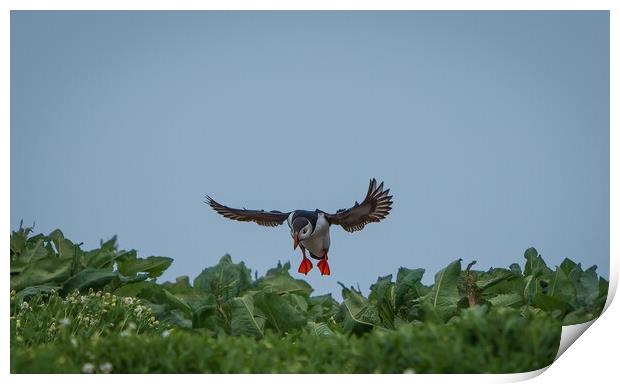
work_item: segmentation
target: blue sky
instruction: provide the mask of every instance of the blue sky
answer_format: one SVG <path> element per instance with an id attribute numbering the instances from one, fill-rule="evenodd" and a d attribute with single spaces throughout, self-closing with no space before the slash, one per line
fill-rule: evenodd
<path id="1" fill-rule="evenodd" d="M 367 289 L 379 275 L 395 274 L 399 266 L 427 268 L 426 282 L 453 259 L 477 260 L 479 269 L 523 263 L 523 250 L 534 245 L 552 267 L 568 256 L 586 266 L 597 264 L 599 273 L 609 275 L 609 20 L 607 12 L 171 12 L 12 12 L 11 23 L 11 228 L 17 228 L 21 219 L 46 233 L 59 226 L 67 236 L 89 248 L 116 234 L 123 249 L 136 248 L 141 256 L 162 255 L 175 258 L 163 281 L 185 274 L 193 277 L 226 253 L 261 274 L 278 262 L 290 260 L 295 271 L 300 260 L 286 227 L 269 228 L 223 219 L 202 202 L 206 193 L 226 205 L 270 210 L 315 209 L 335 211 L 363 198 L 371 176 L 384 181 L 394 194 L 394 208 L 386 220 L 353 234 L 333 226 L 330 255 L 331 277 L 321 277 L 316 267 L 307 278 L 318 293 L 333 292 L 340 298 L 337 281 Z"/>

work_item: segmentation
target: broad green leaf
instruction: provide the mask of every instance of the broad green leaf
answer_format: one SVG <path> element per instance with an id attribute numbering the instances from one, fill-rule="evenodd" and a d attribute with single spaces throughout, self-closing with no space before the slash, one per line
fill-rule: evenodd
<path id="1" fill-rule="evenodd" d="M 569 280 L 576 283 L 579 279 L 583 271 L 580 263 L 578 264 L 566 257 L 562 262 L 559 267 L 564 273 Z"/>
<path id="2" fill-rule="evenodd" d="M 589 312 L 584 308 L 580 308 L 566 314 L 563 320 L 563 325 L 571 325 L 584 323 L 593 320 L 595 317 L 595 315 Z"/>
<path id="3" fill-rule="evenodd" d="M 250 271 L 243 262 L 236 264 L 233 263 L 229 255 L 225 255 L 220 260 L 217 265 L 205 269 L 195 278 L 194 283 L 195 288 L 214 295 L 217 300 L 225 301 L 238 296 L 243 292 L 247 290 L 251 287 L 251 278 Z"/>
<path id="4" fill-rule="evenodd" d="M 438 272 L 435 276 L 435 282 L 430 292 L 425 298 L 425 302 L 437 313 L 438 317 L 446 321 L 457 312 L 457 303 L 461 298 L 458 289 L 458 281 L 461 270 L 461 260 L 459 259 L 451 263 L 446 267 Z"/>
<path id="5" fill-rule="evenodd" d="M 512 271 L 506 269 L 500 268 L 493 268 L 486 272 L 482 272 L 478 277 L 476 281 L 476 286 L 480 291 L 484 291 L 496 285 L 505 281 L 517 277 Z"/>
<path id="6" fill-rule="evenodd" d="M 160 317 L 161 321 L 172 324 L 174 326 L 184 328 L 192 328 L 192 321 L 188 319 L 185 315 L 183 311 L 174 309 L 176 310 L 167 311 L 164 315 Z"/>
<path id="7" fill-rule="evenodd" d="M 101 248 L 89 251 L 84 253 L 84 257 L 86 266 L 89 267 L 99 269 L 105 269 L 109 271 L 112 271 L 115 259 L 117 256 L 114 251 Z"/>
<path id="8" fill-rule="evenodd" d="M 576 292 L 574 284 L 570 281 L 565 272 L 561 267 L 557 267 L 551 278 L 547 293 L 548 295 L 566 303 L 573 302 L 575 299 Z"/>
<path id="9" fill-rule="evenodd" d="M 28 299 L 33 296 L 43 293 L 49 293 L 53 290 L 59 291 L 60 286 L 51 284 L 53 285 L 37 285 L 28 287 L 21 290 L 17 292 L 15 298 L 17 303 L 19 304 L 23 301 Z"/>
<path id="10" fill-rule="evenodd" d="M 85 268 L 72 277 L 68 280 L 64 282 L 62 292 L 63 294 L 67 294 L 74 291 L 74 290 L 83 291 L 88 288 L 99 289 L 103 287 L 112 281 L 118 273 L 103 269 Z"/>
<path id="11" fill-rule="evenodd" d="M 519 306 L 523 304 L 523 299 L 521 295 L 517 293 L 509 293 L 507 294 L 500 294 L 490 298 L 487 300 L 494 306 L 499 306 L 506 307 L 515 306 Z"/>
<path id="12" fill-rule="evenodd" d="M 260 279 L 256 283 L 256 287 L 267 292 L 272 292 L 280 294 L 285 293 L 295 293 L 307 296 L 311 293 L 313 289 L 306 281 L 292 278 L 286 271 L 284 272 L 275 274 L 271 274 Z"/>
<path id="13" fill-rule="evenodd" d="M 395 286 L 395 298 L 394 300 L 396 309 L 398 309 L 408 301 L 422 296 L 427 293 L 420 290 L 421 286 L 420 282 L 424 274 L 425 270 L 421 268 L 417 269 L 410 269 L 402 267 L 398 271 Z"/>
<path id="14" fill-rule="evenodd" d="M 192 328 L 206 328 L 214 330 L 218 327 L 217 310 L 217 306 L 214 297 L 208 293 L 203 296 L 199 297 L 192 296 L 190 301 L 185 300 L 191 308 L 192 322 Z M 176 296 L 179 297 L 178 293 Z"/>
<path id="15" fill-rule="evenodd" d="M 26 265 L 29 263 L 51 256 L 48 251 L 44 244 L 44 239 L 41 238 L 33 244 L 28 244 L 22 251 L 15 261 L 21 264 Z"/>
<path id="16" fill-rule="evenodd" d="M 145 288 L 153 284 L 152 282 L 142 281 L 138 281 L 140 282 L 135 282 L 126 284 L 121 286 L 114 291 L 115 295 L 126 297 L 138 297 L 141 291 Z"/>
<path id="17" fill-rule="evenodd" d="M 139 293 L 137 297 L 143 298 L 155 304 L 166 304 L 170 310 L 175 309 L 181 310 L 187 316 L 191 316 L 191 309 L 188 304 L 165 289 L 154 283 L 147 284 Z"/>
<path id="18" fill-rule="evenodd" d="M 18 291 L 29 286 L 40 285 L 47 283 L 59 283 L 67 279 L 70 275 L 72 264 L 72 259 L 58 259 L 54 257 L 48 257 L 28 264 L 18 275 L 12 275 L 10 283 L 11 289 Z"/>
<path id="19" fill-rule="evenodd" d="M 523 296 L 529 304 L 533 304 L 536 294 L 543 292 L 540 286 L 539 279 L 532 275 L 525 276 L 524 292 Z"/>
<path id="20" fill-rule="evenodd" d="M 117 262 L 118 269 L 120 273 L 126 276 L 134 276 L 138 273 L 146 273 L 151 277 L 159 277 L 171 264 L 174 259 L 168 257 L 154 256 L 150 256 L 145 259 L 141 258 L 137 258 L 135 251 L 130 251 L 118 257 Z"/>
<path id="21" fill-rule="evenodd" d="M 581 274 L 577 288 L 577 292 L 576 293 L 578 301 L 587 305 L 592 305 L 595 301 L 599 295 L 599 280 L 596 271 L 597 267 L 594 266 L 589 268 Z"/>
<path id="22" fill-rule="evenodd" d="M 241 297 L 234 297 L 231 302 L 232 312 L 230 327 L 232 335 L 245 335 L 259 337 L 264 337 L 265 316 L 257 312 L 254 306 L 254 301 L 252 295 L 247 294 Z"/>
<path id="23" fill-rule="evenodd" d="M 306 328 L 310 334 L 322 337 L 330 337 L 335 335 L 335 333 L 331 330 L 327 324 L 323 323 L 308 322 L 306 326 Z"/>
<path id="24" fill-rule="evenodd" d="M 309 305 L 307 296 L 303 296 L 298 294 L 292 293 L 287 293 L 280 295 L 284 298 L 289 301 L 289 302 L 292 306 L 298 310 L 303 313 L 306 313 L 308 309 Z"/>
<path id="25" fill-rule="evenodd" d="M 526 257 L 526 262 L 524 270 L 524 275 L 527 276 L 532 275 L 538 277 L 546 275 L 552 272 L 547 266 L 542 258 L 538 253 L 536 249 L 532 247 L 527 249 L 524 254 L 525 259 Z"/>
<path id="26" fill-rule="evenodd" d="M 23 228 L 20 222 L 20 229 L 16 231 L 12 231 L 10 239 L 10 250 L 11 256 L 15 255 L 19 255 L 25 248 L 28 235 L 32 232 L 32 228 Z"/>
<path id="27" fill-rule="evenodd" d="M 337 315 L 339 308 L 339 303 L 332 298 L 331 294 L 325 294 L 327 295 L 315 296 L 310 298 L 310 306 L 308 312 L 309 318 L 318 323 L 327 321 Z"/>
<path id="28" fill-rule="evenodd" d="M 343 286 L 342 292 L 344 300 L 341 306 L 338 318 L 342 320 L 342 325 L 344 332 L 359 334 L 372 330 L 376 325 L 380 324 L 380 320 L 376 306 L 370 304 L 367 298 L 353 288 L 349 289 Z"/>
<path id="29" fill-rule="evenodd" d="M 369 295 L 369 299 L 376 305 L 381 323 L 390 328 L 394 328 L 395 312 L 395 285 L 392 281 L 392 275 L 386 275 L 388 276 L 379 277 L 376 283 L 371 286 L 371 292 Z"/>
<path id="30" fill-rule="evenodd" d="M 568 304 L 567 303 L 549 295 L 544 294 L 540 293 L 537 293 L 534 300 L 534 304 L 539 308 L 547 312 L 560 311 L 563 315 L 567 308 Z"/>
<path id="31" fill-rule="evenodd" d="M 516 275 L 522 275 L 522 271 L 520 265 L 516 263 L 512 263 L 509 267 L 510 270 Z"/>
<path id="32" fill-rule="evenodd" d="M 253 296 L 255 307 L 260 310 L 265 317 L 267 326 L 278 332 L 285 332 L 302 326 L 306 324 L 307 320 L 304 313 L 295 307 L 285 298 L 278 294 L 267 292 L 259 292 Z"/>

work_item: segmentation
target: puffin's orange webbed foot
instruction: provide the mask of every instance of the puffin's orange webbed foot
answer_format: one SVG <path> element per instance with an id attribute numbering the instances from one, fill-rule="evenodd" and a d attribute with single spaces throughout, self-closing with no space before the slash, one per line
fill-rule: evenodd
<path id="1" fill-rule="evenodd" d="M 313 266 L 311 262 L 308 258 L 304 257 L 299 267 L 298 272 L 307 275 L 309 271 L 313 268 Z"/>
<path id="2" fill-rule="evenodd" d="M 330 269 L 329 265 L 327 261 L 327 258 L 324 258 L 320 260 L 317 265 L 321 273 L 321 275 L 330 275 Z"/>

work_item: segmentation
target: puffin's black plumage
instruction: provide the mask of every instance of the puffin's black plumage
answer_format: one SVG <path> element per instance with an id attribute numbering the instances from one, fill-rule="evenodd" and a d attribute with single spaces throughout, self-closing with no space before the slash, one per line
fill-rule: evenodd
<path id="1" fill-rule="evenodd" d="M 316 224 L 318 219 L 318 212 L 316 211 L 295 210 L 292 213 L 291 221 L 294 228 L 295 222 L 301 223 L 305 221 L 310 223 L 312 226 L 312 228 L 316 228 Z M 300 230 L 303 226 L 297 229 Z"/>
<path id="2" fill-rule="evenodd" d="M 286 220 L 291 230 L 291 235 L 294 240 L 294 249 L 299 243 L 302 250 L 303 259 L 298 272 L 307 274 L 312 267 L 311 262 L 305 256 L 306 248 L 314 258 L 320 259 L 318 266 L 322 274 L 329 275 L 330 271 L 327 262 L 327 255 L 329 248 L 329 227 L 333 224 L 342 226 L 346 231 L 352 232 L 362 230 L 367 224 L 381 221 L 388 215 L 392 207 L 392 197 L 389 193 L 389 189 L 383 190 L 383 182 L 377 186 L 377 181 L 373 178 L 370 182 L 366 196 L 361 204 L 356 201 L 353 207 L 339 210 L 334 214 L 330 214 L 318 209 L 314 211 L 296 210 L 289 212 L 256 210 L 238 209 L 227 207 L 206 196 L 206 202 L 218 213 L 230 219 L 241 221 L 252 221 L 264 226 L 279 226 Z"/>

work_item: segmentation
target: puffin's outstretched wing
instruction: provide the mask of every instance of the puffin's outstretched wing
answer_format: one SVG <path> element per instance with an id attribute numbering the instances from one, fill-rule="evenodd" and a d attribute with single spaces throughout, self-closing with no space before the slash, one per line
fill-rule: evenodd
<path id="1" fill-rule="evenodd" d="M 391 209 L 392 201 L 391 199 L 393 196 L 388 195 L 389 189 L 383 191 L 383 181 L 378 187 L 376 181 L 373 177 L 370 181 L 369 189 L 365 198 L 361 204 L 356 201 L 354 206 L 348 209 L 343 209 L 339 210 L 334 214 L 325 214 L 327 221 L 331 224 L 341 225 L 346 231 L 353 232 L 363 229 L 366 224 L 373 222 L 378 222 L 386 217 Z"/>
<path id="2" fill-rule="evenodd" d="M 251 210 L 243 209 L 236 209 L 225 206 L 217 202 L 207 195 L 205 203 L 209 204 L 216 212 L 230 219 L 241 221 L 253 221 L 260 225 L 274 227 L 282 224 L 286 220 L 290 213 L 291 212 L 285 213 L 278 211 Z"/>

